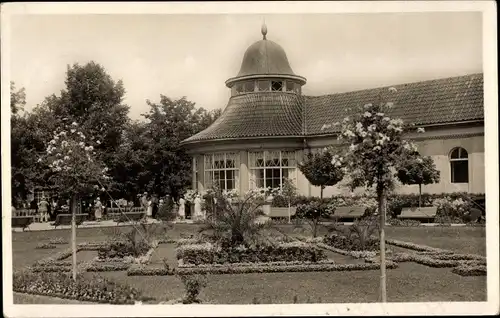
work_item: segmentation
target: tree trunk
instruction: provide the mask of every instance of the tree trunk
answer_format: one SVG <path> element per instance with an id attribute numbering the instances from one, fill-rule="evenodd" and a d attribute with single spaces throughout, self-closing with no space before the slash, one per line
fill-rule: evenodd
<path id="1" fill-rule="evenodd" d="M 419 210 L 421 207 L 421 200 L 422 190 L 422 186 L 423 185 L 419 184 Z"/>
<path id="2" fill-rule="evenodd" d="M 322 211 L 321 211 L 323 200 L 323 194 L 324 186 L 320 186 L 320 210 L 318 211 L 318 215 L 316 216 L 313 225 L 314 223 L 313 232 L 313 237 L 315 238 L 317 235 L 317 228 Z"/>
<path id="3" fill-rule="evenodd" d="M 291 221 L 291 204 L 289 200 L 288 205 L 288 222 L 290 225 Z"/>
<path id="4" fill-rule="evenodd" d="M 386 195 L 384 189 L 378 191 L 378 206 L 380 217 L 380 275 L 381 302 L 385 303 L 387 301 L 386 288 L 386 263 L 385 254 L 386 250 L 385 245 L 385 216 L 386 212 L 385 209 L 385 205 Z"/>
<path id="5" fill-rule="evenodd" d="M 76 255 L 77 251 L 76 246 L 76 217 L 77 203 L 77 199 L 76 195 L 73 195 L 71 199 L 72 219 L 71 227 L 72 231 L 71 244 L 72 242 L 72 268 L 73 280 L 76 281 L 77 271 L 77 260 Z"/>

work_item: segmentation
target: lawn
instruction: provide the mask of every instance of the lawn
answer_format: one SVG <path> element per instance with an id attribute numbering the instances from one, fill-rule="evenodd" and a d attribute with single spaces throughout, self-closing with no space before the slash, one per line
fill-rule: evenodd
<path id="1" fill-rule="evenodd" d="M 369 271 L 246 274 L 210 275 L 208 286 L 202 291 L 201 298 L 212 303 L 232 304 L 265 303 L 321 302 L 325 303 L 366 302 L 378 302 L 379 270 Z M 452 273 L 450 268 L 433 268 L 409 262 L 399 264 L 399 268 L 387 270 L 388 300 L 392 302 L 439 301 L 486 301 L 486 277 L 463 277 Z M 387 237 L 451 250 L 462 253 L 471 253 L 485 255 L 485 227 L 387 227 Z M 34 249 L 37 244 L 57 237 L 70 238 L 70 230 L 57 230 L 53 231 L 13 233 L 13 264 L 15 268 L 31 264 L 37 260 L 70 246 L 58 246 L 58 250 L 44 250 Z M 100 275 L 127 283 L 159 301 L 181 297 L 185 291 L 179 278 L 163 276 L 126 276 L 126 272 L 105 272 Z M 166 257 L 171 266 L 176 264 L 174 244 L 162 244 L 153 256 L 151 266 L 156 267 L 161 265 L 161 258 Z M 110 230 L 90 228 L 77 230 L 78 242 L 105 240 Z M 195 233 L 200 226 L 181 224 L 169 230 L 168 235 L 172 238 L 179 238 L 182 234 Z M 358 261 L 335 253 L 327 252 L 328 258 L 333 258 L 338 263 L 350 263 Z M 96 254 L 79 252 L 78 257 L 90 258 Z M 281 232 L 293 233 L 290 226 L 281 226 Z M 57 298 L 53 303 L 61 303 Z M 22 302 L 18 296 L 16 302 Z"/>

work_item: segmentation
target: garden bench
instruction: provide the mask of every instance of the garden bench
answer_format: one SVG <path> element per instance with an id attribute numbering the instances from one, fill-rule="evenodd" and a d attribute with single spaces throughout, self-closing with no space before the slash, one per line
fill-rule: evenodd
<path id="1" fill-rule="evenodd" d="M 351 219 L 353 220 L 361 218 L 365 213 L 366 208 L 362 206 L 348 206 L 344 207 L 337 207 L 333 215 L 333 218 L 338 220 L 341 219 Z"/>
<path id="2" fill-rule="evenodd" d="M 435 218 L 437 211 L 437 207 L 413 207 L 411 208 L 403 208 L 400 215 L 399 214 L 398 218 L 403 219 L 427 220 L 432 220 Z"/>
<path id="3" fill-rule="evenodd" d="M 139 212 L 129 212 L 120 214 L 119 216 L 114 219 L 114 220 L 117 224 L 122 223 L 129 222 L 127 221 L 137 222 L 141 220 L 144 217 L 145 213 L 141 208 L 141 211 Z"/>
<path id="4" fill-rule="evenodd" d="M 27 227 L 29 230 L 29 225 L 34 222 L 33 216 L 13 216 L 11 219 L 12 228 L 22 228 L 23 232 Z"/>
<path id="5" fill-rule="evenodd" d="M 288 213 L 288 207 L 271 207 L 271 210 L 269 216 L 271 218 L 288 218 L 289 214 Z M 290 207 L 290 216 L 292 216 L 293 217 L 296 213 L 296 207 Z"/>
<path id="6" fill-rule="evenodd" d="M 71 225 L 72 219 L 72 214 L 61 214 L 57 215 L 56 220 L 52 223 L 50 224 L 53 225 L 55 229 L 57 226 L 64 225 Z M 87 216 L 87 214 L 77 214 L 75 215 L 76 219 L 76 226 L 78 226 L 83 223 Z"/>
<path id="7" fill-rule="evenodd" d="M 23 216 L 28 217 L 26 216 L 35 217 L 36 215 L 36 210 L 34 209 L 21 209 L 13 211 L 12 216 L 21 217 Z"/>

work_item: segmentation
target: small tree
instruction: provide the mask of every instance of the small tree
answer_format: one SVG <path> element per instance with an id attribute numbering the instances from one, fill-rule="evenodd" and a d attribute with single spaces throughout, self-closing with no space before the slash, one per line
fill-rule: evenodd
<path id="1" fill-rule="evenodd" d="M 73 216 L 72 223 L 73 272 L 73 279 L 76 280 L 76 210 L 79 198 L 83 195 L 101 189 L 108 182 L 107 169 L 98 158 L 94 149 L 94 145 L 100 144 L 99 140 L 90 141 L 94 138 L 88 138 L 78 129 L 79 125 L 75 122 L 68 124 L 66 119 L 59 130 L 54 132 L 53 138 L 49 143 L 46 150 L 46 156 L 39 158 L 39 162 L 44 162 L 50 167 L 52 174 L 49 178 L 55 185 L 61 195 L 68 195 L 71 199 L 71 208 Z"/>
<path id="2" fill-rule="evenodd" d="M 344 175 L 344 162 L 343 157 L 333 154 L 331 149 L 326 148 L 317 153 L 308 153 L 304 162 L 299 163 L 298 167 L 311 184 L 320 187 L 320 198 L 323 199 L 323 191 L 326 186 L 331 186 L 335 185 L 343 179 Z"/>
<path id="3" fill-rule="evenodd" d="M 294 184 L 292 180 L 288 178 L 286 178 L 283 183 L 281 191 L 281 195 L 285 198 L 288 204 L 288 222 L 291 223 L 291 206 L 292 200 L 296 197 L 297 193 L 297 189 Z"/>
<path id="4" fill-rule="evenodd" d="M 315 205 L 308 208 L 301 209 L 300 214 L 298 211 L 297 216 L 312 220 L 313 236 L 316 237 L 317 231 L 317 227 L 320 218 L 326 209 L 323 205 L 323 191 L 326 186 L 332 186 L 337 184 L 344 178 L 345 170 L 345 163 L 343 157 L 332 153 L 332 149 L 326 148 L 316 154 L 308 153 L 305 161 L 298 164 L 300 170 L 311 184 L 320 187 L 320 201 L 319 206 Z"/>
<path id="5" fill-rule="evenodd" d="M 343 122 L 339 139 L 345 142 L 349 147 L 346 159 L 351 188 L 364 187 L 370 189 L 375 187 L 380 215 L 380 248 L 381 270 L 381 296 L 382 302 L 386 302 L 385 250 L 385 205 L 388 193 L 393 190 L 395 181 L 394 171 L 398 166 L 404 156 L 410 152 L 417 152 L 416 146 L 403 138 L 405 128 L 401 119 L 392 119 L 384 113 L 393 106 L 393 102 L 387 102 L 381 92 L 376 102 L 364 105 L 353 118 L 346 117 Z M 396 89 L 391 87 L 388 92 L 397 93 Z M 423 128 L 417 131 L 422 132 Z"/>
<path id="6" fill-rule="evenodd" d="M 418 152 L 405 157 L 400 164 L 398 168 L 397 175 L 398 179 L 405 185 L 413 185 L 418 184 L 419 188 L 419 209 L 421 206 L 422 184 L 426 185 L 429 184 L 438 183 L 440 179 L 440 171 L 437 170 L 433 159 L 429 156 L 421 156 Z"/>

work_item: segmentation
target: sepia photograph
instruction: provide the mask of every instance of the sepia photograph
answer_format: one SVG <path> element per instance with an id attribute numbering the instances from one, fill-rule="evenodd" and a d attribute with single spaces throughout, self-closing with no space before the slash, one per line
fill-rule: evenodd
<path id="1" fill-rule="evenodd" d="M 498 212 L 498 91 L 495 5 L 490 1 L 286 2 L 168 3 L 2 3 L 1 53 L 2 65 L 2 221 L 4 317 L 343 315 L 492 314 L 499 313 Z"/>

